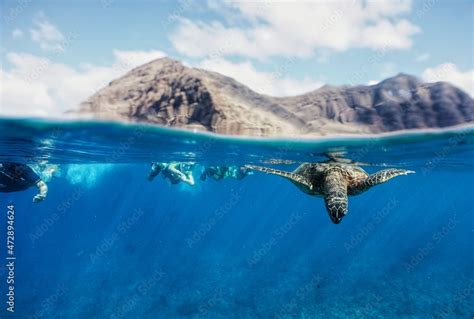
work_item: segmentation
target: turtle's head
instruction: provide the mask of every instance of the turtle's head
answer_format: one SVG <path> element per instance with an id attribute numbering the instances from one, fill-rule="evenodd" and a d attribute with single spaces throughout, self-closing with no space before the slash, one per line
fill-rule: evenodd
<path id="1" fill-rule="evenodd" d="M 331 220 L 334 224 L 339 224 L 345 216 L 347 213 L 347 200 L 344 199 L 346 198 L 329 198 L 326 202 L 326 206 L 328 214 Z"/>
<path id="2" fill-rule="evenodd" d="M 338 216 L 329 214 L 329 216 L 331 220 L 334 224 L 339 224 L 342 220 L 342 218 L 346 215 Z"/>

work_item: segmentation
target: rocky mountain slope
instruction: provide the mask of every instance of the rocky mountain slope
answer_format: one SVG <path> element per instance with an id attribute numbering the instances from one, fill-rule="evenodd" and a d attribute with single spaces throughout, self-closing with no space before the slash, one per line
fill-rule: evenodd
<path id="1" fill-rule="evenodd" d="M 297 135 L 316 136 L 338 134 L 379 133 L 406 129 L 429 128 L 438 128 L 474 122 L 474 100 L 464 92 L 446 82 L 430 83 L 422 83 L 414 77 L 402 73 L 372 86 L 339 87 L 327 86 L 299 96 L 278 98 L 259 94 L 229 77 L 213 72 L 187 67 L 178 61 L 167 58 L 162 58 L 136 68 L 120 78 L 115 80 L 81 104 L 76 114 L 89 114 L 96 118 L 125 121 L 154 123 L 160 125 L 202 130 L 225 134 L 261 136 L 293 136 Z"/>

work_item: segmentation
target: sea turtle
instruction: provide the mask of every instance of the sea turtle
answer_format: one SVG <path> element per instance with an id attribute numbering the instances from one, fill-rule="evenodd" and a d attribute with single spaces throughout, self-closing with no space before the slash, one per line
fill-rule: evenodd
<path id="1" fill-rule="evenodd" d="M 271 168 L 251 165 L 245 165 L 246 168 L 280 176 L 288 179 L 296 185 L 302 191 L 310 195 L 323 196 L 329 216 L 333 223 L 338 224 L 346 214 L 348 209 L 348 195 L 356 195 L 365 191 L 371 187 L 385 182 L 394 177 L 401 175 L 406 175 L 415 171 L 391 168 L 382 170 L 370 175 L 360 167 L 352 164 L 348 164 L 335 161 L 327 161 L 319 163 L 303 163 L 297 169 L 292 172 L 287 172 Z"/>

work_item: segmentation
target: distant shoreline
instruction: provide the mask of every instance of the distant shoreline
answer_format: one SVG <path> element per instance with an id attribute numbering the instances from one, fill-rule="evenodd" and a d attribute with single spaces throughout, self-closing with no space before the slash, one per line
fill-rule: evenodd
<path id="1" fill-rule="evenodd" d="M 306 135 L 259 136 L 245 135 L 231 135 L 199 130 L 191 130 L 186 128 L 176 127 L 168 127 L 156 124 L 149 123 L 113 120 L 74 118 L 62 118 L 30 117 L 6 117 L 0 116 L 0 127 L 4 126 L 1 122 L 28 127 L 28 123 L 34 126 L 41 125 L 52 127 L 60 125 L 70 125 L 74 126 L 79 125 L 84 127 L 91 126 L 102 126 L 114 125 L 119 127 L 134 128 L 138 128 L 143 127 L 151 131 L 158 130 L 162 132 L 166 132 L 197 136 L 210 137 L 218 139 L 247 140 L 275 142 L 282 142 L 286 141 L 319 142 L 339 140 L 357 140 L 385 138 L 393 138 L 414 137 L 440 135 L 453 134 L 457 134 L 464 131 L 474 131 L 474 122 L 461 124 L 442 128 L 433 128 L 411 129 L 377 133 L 362 133 L 358 134 L 334 133 L 319 136 L 310 134 Z"/>

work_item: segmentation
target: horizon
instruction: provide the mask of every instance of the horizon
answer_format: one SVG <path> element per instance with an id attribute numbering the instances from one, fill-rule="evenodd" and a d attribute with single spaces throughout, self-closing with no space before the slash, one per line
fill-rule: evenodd
<path id="1" fill-rule="evenodd" d="M 307 93 L 323 86 L 360 85 L 372 85 L 401 73 L 414 76 L 424 82 L 447 81 L 474 97 L 473 29 L 474 3 L 470 1 L 449 2 L 433 0 L 417 1 L 351 1 L 299 3 L 261 1 L 256 3 L 208 1 L 204 3 L 188 0 L 175 3 L 167 1 L 156 3 L 115 0 L 90 1 L 70 4 L 45 1 L 8 1 L 2 3 L 0 92 L 2 103 L 0 114 L 11 116 L 53 116 L 74 108 L 113 80 L 123 75 L 135 67 L 161 57 L 168 57 L 182 62 L 186 66 L 201 68 L 228 76 L 259 93 L 275 96 L 291 96 Z"/>

